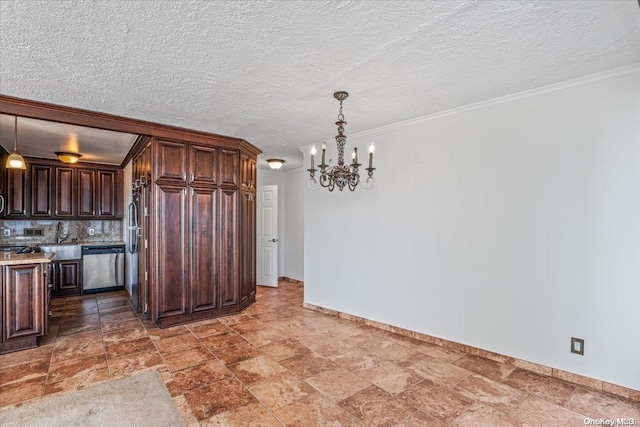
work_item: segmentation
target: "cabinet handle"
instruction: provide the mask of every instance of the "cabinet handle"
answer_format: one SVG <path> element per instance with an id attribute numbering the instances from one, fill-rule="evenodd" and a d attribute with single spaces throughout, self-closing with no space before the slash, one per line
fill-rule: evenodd
<path id="1" fill-rule="evenodd" d="M 194 180 L 194 174 L 192 171 L 190 181 L 193 182 Z"/>
<path id="2" fill-rule="evenodd" d="M 0 208 L 0 214 L 4 211 L 5 205 L 5 201 L 4 196 L 0 195 L 0 203 L 1 201 Z"/>

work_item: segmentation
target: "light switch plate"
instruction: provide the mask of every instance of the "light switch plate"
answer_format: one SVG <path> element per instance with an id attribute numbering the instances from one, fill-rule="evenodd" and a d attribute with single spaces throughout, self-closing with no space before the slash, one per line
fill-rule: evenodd
<path id="1" fill-rule="evenodd" d="M 4 229 L 3 232 L 3 236 L 6 237 L 10 237 L 11 233 L 11 230 L 9 229 Z"/>
<path id="2" fill-rule="evenodd" d="M 584 339 L 581 339 L 573 337 L 571 339 L 571 352 L 576 354 L 583 355 L 584 355 Z"/>

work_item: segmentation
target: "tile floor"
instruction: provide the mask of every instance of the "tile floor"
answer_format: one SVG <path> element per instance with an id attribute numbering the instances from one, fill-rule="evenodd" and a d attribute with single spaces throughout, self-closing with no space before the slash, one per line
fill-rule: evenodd
<path id="1" fill-rule="evenodd" d="M 138 319 L 123 292 L 54 300 L 50 331 L 38 348 L 0 356 L 0 407 L 8 408 L 25 402 L 130 375 L 145 369 L 159 369 L 188 426 L 446 426 L 583 426 L 585 418 L 640 418 L 640 404 L 485 359 L 454 351 L 301 308 L 302 286 L 281 281 L 279 288 L 259 288 L 257 303 L 242 314 L 166 329 Z"/>

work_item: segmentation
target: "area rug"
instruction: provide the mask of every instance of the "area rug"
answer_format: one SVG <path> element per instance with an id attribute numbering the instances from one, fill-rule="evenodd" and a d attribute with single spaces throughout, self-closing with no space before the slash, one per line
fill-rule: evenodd
<path id="1" fill-rule="evenodd" d="M 0 412 L 0 427 L 52 427 L 56 426 L 65 427 L 134 427 L 164 427 L 185 426 L 184 422 L 159 373 L 153 369 L 137 375 L 56 396 L 49 397 L 20 407 Z"/>

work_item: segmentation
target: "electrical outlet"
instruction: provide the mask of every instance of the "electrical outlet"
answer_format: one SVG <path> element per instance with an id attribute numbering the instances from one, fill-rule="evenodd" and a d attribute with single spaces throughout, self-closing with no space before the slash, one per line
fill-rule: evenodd
<path id="1" fill-rule="evenodd" d="M 573 337 L 571 339 L 571 352 L 576 354 L 583 355 L 584 355 L 584 339 L 581 339 Z"/>
<path id="2" fill-rule="evenodd" d="M 89 228 L 88 230 L 88 234 L 91 236 L 93 236 L 95 234 L 95 230 L 93 228 Z"/>
<path id="3" fill-rule="evenodd" d="M 6 237 L 10 237 L 11 235 L 11 230 L 9 229 L 4 229 L 3 232 L 3 236 Z"/>

